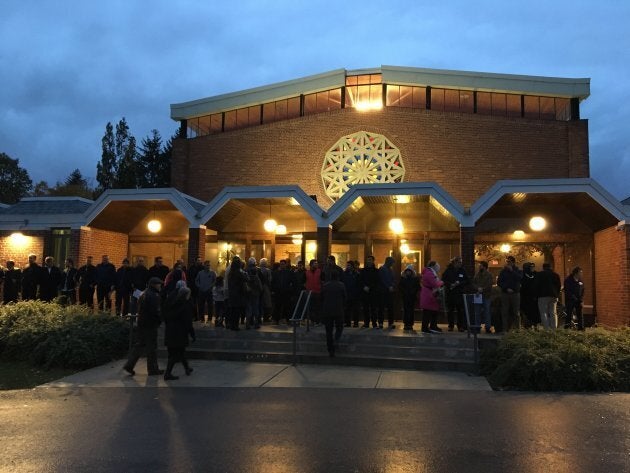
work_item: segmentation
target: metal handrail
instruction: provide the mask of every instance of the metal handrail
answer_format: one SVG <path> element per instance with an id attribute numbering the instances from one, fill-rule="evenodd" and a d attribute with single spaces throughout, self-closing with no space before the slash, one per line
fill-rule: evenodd
<path id="1" fill-rule="evenodd" d="M 301 323 L 304 319 L 309 305 L 311 294 L 311 290 L 302 290 L 297 301 L 293 314 L 290 320 L 293 326 L 293 366 L 297 365 L 297 328 Z M 306 294 L 306 299 L 303 306 L 300 316 L 296 317 L 298 311 L 300 307 L 300 304 L 305 294 Z M 310 331 L 309 320 L 306 316 L 306 326 L 307 332 Z"/>
<path id="2" fill-rule="evenodd" d="M 481 329 L 481 325 L 471 325 L 471 319 L 469 311 L 469 297 L 475 294 L 463 294 L 462 296 L 463 298 L 465 313 L 467 321 L 467 338 L 470 338 L 471 330 L 472 329 L 474 349 L 474 361 L 477 365 L 479 361 L 478 348 L 478 342 L 477 335 Z"/>

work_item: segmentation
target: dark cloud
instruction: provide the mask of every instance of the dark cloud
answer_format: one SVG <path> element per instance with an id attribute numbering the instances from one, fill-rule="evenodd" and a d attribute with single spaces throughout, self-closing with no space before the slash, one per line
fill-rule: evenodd
<path id="1" fill-rule="evenodd" d="M 485 0 L 471 3 L 463 0 L 429 4 L 425 2 L 323 1 L 304 2 L 259 0 L 231 2 L 142 2 L 112 1 L 105 4 L 72 0 L 64 2 L 15 2 L 3 8 L 0 29 L 0 150 L 20 160 L 35 181 L 44 179 L 52 183 L 65 178 L 76 167 L 87 177 L 93 177 L 101 154 L 100 143 L 106 123 L 126 118 L 138 142 L 156 127 L 166 140 L 178 127 L 169 117 L 171 104 L 341 68 L 369 68 L 384 64 L 548 76 L 592 78 L 592 96 L 582 104 L 582 117 L 589 120 L 592 175 L 618 198 L 630 195 L 626 177 L 630 174 L 630 134 L 626 131 L 630 113 L 625 103 L 630 90 L 628 65 L 630 4 L 619 2 L 556 1 L 500 2 Z"/>

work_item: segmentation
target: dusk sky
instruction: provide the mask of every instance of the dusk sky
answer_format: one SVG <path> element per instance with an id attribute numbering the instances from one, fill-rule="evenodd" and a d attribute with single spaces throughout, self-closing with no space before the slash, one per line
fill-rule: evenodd
<path id="1" fill-rule="evenodd" d="M 591 96 L 581 104 L 581 117 L 589 120 L 591 175 L 617 198 L 630 197 L 630 2 L 625 0 L 561 1 L 458 1 L 436 2 L 414 1 L 363 2 L 285 1 L 108 1 L 3 1 L 0 24 L 0 151 L 20 161 L 35 183 L 45 179 L 50 185 L 65 179 L 76 167 L 95 185 L 96 166 L 101 156 L 101 142 L 108 120 L 115 124 L 124 116 L 139 144 L 155 127 L 166 141 L 179 125 L 170 119 L 170 104 L 182 102 L 343 68 L 356 69 L 386 65 L 591 79 Z"/>

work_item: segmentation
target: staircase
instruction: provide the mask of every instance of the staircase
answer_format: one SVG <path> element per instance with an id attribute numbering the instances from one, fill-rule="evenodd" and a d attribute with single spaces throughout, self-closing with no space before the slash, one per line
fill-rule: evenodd
<path id="1" fill-rule="evenodd" d="M 402 369 L 458 371 L 476 373 L 477 367 L 474 361 L 473 338 L 467 338 L 466 333 L 448 332 L 441 334 L 404 333 L 401 329 L 387 330 L 345 328 L 334 358 L 329 357 L 326 346 L 324 326 L 312 327 L 307 333 L 305 325 L 297 328 L 297 357 L 293 357 L 293 327 L 264 325 L 261 329 L 232 331 L 201 324 L 195 324 L 197 340 L 188 347 L 187 352 L 191 359 L 214 359 L 238 361 L 285 363 L 349 365 Z"/>

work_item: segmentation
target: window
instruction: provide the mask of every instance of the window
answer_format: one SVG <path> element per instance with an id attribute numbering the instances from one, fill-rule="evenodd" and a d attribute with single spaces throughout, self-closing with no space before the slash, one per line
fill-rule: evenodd
<path id="1" fill-rule="evenodd" d="M 382 107 L 382 95 L 381 74 L 373 74 L 369 75 L 351 76 L 346 78 L 346 86 L 345 103 L 346 107 L 353 107 L 361 109 L 377 109 Z"/>
<path id="2" fill-rule="evenodd" d="M 57 229 L 52 229 L 52 255 L 55 260 L 55 264 L 63 269 L 65 260 L 69 256 L 70 250 L 70 244 L 71 230 L 66 228 L 59 228 Z"/>

